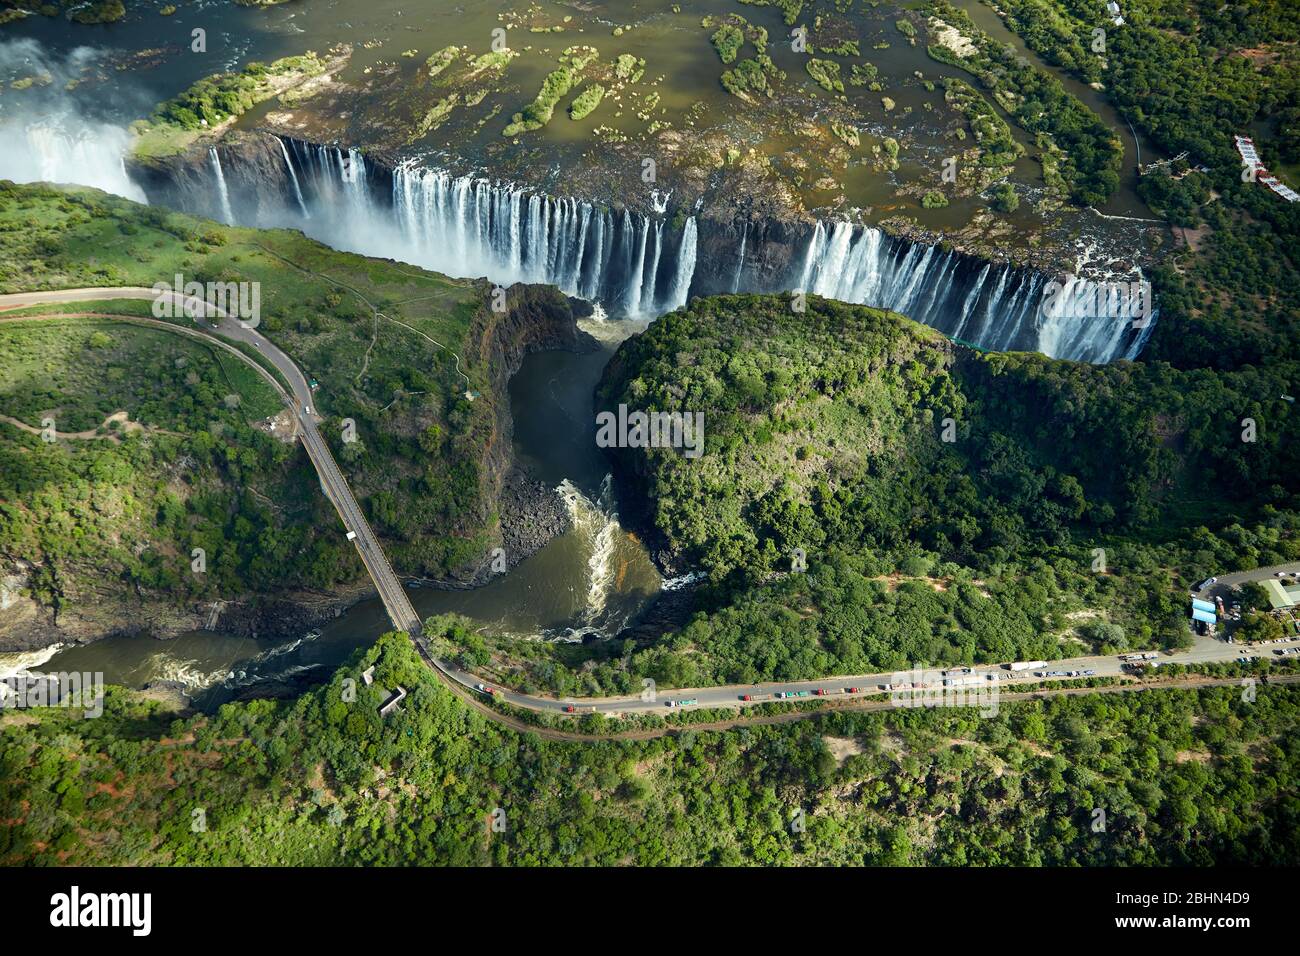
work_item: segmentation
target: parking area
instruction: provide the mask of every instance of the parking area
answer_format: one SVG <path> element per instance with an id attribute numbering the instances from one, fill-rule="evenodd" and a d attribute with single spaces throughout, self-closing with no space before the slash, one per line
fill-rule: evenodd
<path id="1" fill-rule="evenodd" d="M 1192 592 L 1191 596 L 1215 604 L 1218 619 L 1216 628 L 1197 622 L 1197 634 L 1232 643 L 1235 632 L 1242 622 L 1243 609 L 1242 598 L 1243 585 L 1249 582 L 1261 583 L 1269 592 L 1273 607 L 1266 611 L 1279 622 L 1288 638 L 1300 635 L 1300 562 L 1222 574 L 1205 580 Z"/>

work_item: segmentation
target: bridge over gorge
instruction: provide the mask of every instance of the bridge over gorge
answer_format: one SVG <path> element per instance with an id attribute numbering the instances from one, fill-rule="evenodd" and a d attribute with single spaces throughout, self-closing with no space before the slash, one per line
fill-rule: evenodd
<path id="1" fill-rule="evenodd" d="M 57 303 L 92 302 L 111 300 L 153 300 L 162 295 L 170 297 L 174 305 L 210 321 L 210 327 L 198 323 L 193 329 L 156 319 L 122 316 L 103 316 L 114 320 L 154 327 L 195 338 L 228 351 L 257 371 L 293 409 L 296 431 L 318 475 L 323 492 L 335 508 L 374 585 L 394 627 L 416 637 L 421 630 L 421 620 L 374 534 L 318 427 L 318 416 L 311 411 L 312 391 L 305 375 L 283 351 L 255 330 L 203 300 L 174 291 L 161 293 L 141 287 L 110 287 L 0 295 L 0 311 Z M 225 339 L 250 345 L 279 372 L 289 389 L 269 370 L 250 355 L 229 344 Z M 57 318 L 64 313 L 22 317 L 26 319 Z"/>
<path id="2" fill-rule="evenodd" d="M 0 317 L 1 322 L 77 317 L 98 318 L 159 328 L 199 340 L 233 354 L 269 382 L 292 410 L 296 431 L 315 467 L 323 490 L 335 508 L 354 543 L 395 628 L 407 632 L 421 658 L 445 686 L 488 719 L 519 731 L 559 740 L 576 741 L 657 737 L 683 729 L 674 723 L 603 733 L 599 728 L 565 729 L 532 722 L 498 707 L 506 705 L 547 717 L 600 714 L 611 717 L 675 713 L 680 709 L 743 709 L 769 701 L 818 701 L 819 707 L 689 724 L 695 729 L 716 729 L 811 719 L 830 709 L 883 710 L 897 705 L 888 695 L 894 674 L 838 675 L 811 680 L 677 689 L 661 698 L 655 693 L 597 698 L 560 698 L 489 686 L 481 678 L 437 657 L 421 631 L 421 620 L 388 561 L 319 430 L 308 381 L 291 359 L 256 331 L 205 306 L 210 322 L 189 327 L 149 318 L 89 312 Z M 971 676 L 986 688 L 997 688 L 1001 700 L 1033 700 L 1055 695 L 1107 694 L 1162 688 L 1190 690 L 1241 683 L 1242 677 L 1211 677 L 1195 674 L 1156 679 L 1125 676 L 1122 661 L 1112 655 L 1056 660 L 1051 671 L 1012 670 L 987 663 L 971 669 Z M 1281 639 L 1285 647 L 1259 648 L 1202 638 L 1190 649 L 1162 656 L 1161 665 L 1169 664 L 1256 663 L 1300 654 L 1299 634 Z M 53 303 L 152 298 L 154 291 L 134 287 L 0 295 L 0 311 Z M 1281 570 L 1300 574 L 1300 562 L 1220 577 L 1221 584 L 1269 578 Z M 1259 672 L 1264 685 L 1300 683 L 1300 674 Z M 1091 686 L 1050 686 L 1074 677 L 1097 678 L 1102 682 Z M 250 346 L 246 352 L 227 339 Z M 176 301 L 189 306 L 182 295 Z"/>

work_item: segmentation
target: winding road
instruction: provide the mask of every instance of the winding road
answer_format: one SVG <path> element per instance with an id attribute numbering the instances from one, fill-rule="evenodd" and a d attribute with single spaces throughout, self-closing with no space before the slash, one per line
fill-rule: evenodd
<path id="1" fill-rule="evenodd" d="M 653 737 L 683 729 L 675 727 L 593 734 L 533 725 L 487 705 L 489 699 L 541 714 L 600 714 L 611 717 L 653 713 L 667 716 L 685 709 L 738 708 L 773 702 L 823 702 L 830 707 L 687 725 L 697 729 L 722 729 L 733 726 L 777 723 L 813 717 L 830 709 L 880 710 L 899 705 L 879 696 L 896 691 L 901 675 L 881 673 L 803 681 L 681 689 L 662 694 L 650 685 L 639 695 L 565 700 L 488 686 L 483 679 L 435 656 L 421 632 L 421 621 L 318 429 L 319 417 L 311 408 L 313 393 L 305 375 L 285 353 L 249 325 L 194 297 L 138 287 L 113 287 L 0 295 L 0 312 L 51 304 L 87 303 L 111 300 L 155 300 L 160 294 L 197 315 L 194 329 L 159 319 L 100 313 L 50 313 L 0 318 L 5 322 L 77 317 L 93 317 L 158 328 L 200 340 L 226 350 L 257 371 L 293 410 L 298 434 L 319 477 L 320 483 L 351 537 L 395 628 L 408 633 L 422 659 L 452 690 L 490 719 L 521 731 L 564 740 Z M 948 694 L 965 693 L 970 707 L 987 703 L 994 687 L 1000 700 L 1031 699 L 1053 694 L 1112 693 L 1162 686 L 1191 688 L 1239 683 L 1240 678 L 1191 677 L 1155 683 L 1026 690 L 1015 685 L 1052 683 L 1084 677 L 1121 677 L 1123 664 L 1114 656 L 1052 661 L 1035 668 L 1014 672 L 992 664 L 946 673 L 936 668 L 904 675 L 906 683 L 944 690 L 944 680 L 969 682 L 964 686 L 948 686 Z M 1249 659 L 1284 659 L 1292 648 L 1300 655 L 1300 636 L 1289 638 L 1275 647 L 1247 647 L 1198 635 L 1192 649 L 1161 657 L 1159 663 L 1197 664 Z M 1219 586 L 1268 577 L 1281 567 L 1221 576 Z M 288 385 L 288 390 L 269 368 L 230 342 L 241 343 L 257 351 Z M 1300 681 L 1300 675 L 1275 675 L 1268 679 L 1279 684 Z M 1285 570 L 1300 570 L 1298 564 L 1285 566 Z"/>
<path id="2" fill-rule="evenodd" d="M 255 369 L 272 384 L 293 411 L 298 434 L 318 474 L 323 491 L 334 506 L 362 560 L 395 627 L 413 636 L 420 634 L 421 621 L 318 429 L 319 416 L 312 412 L 312 390 L 307 379 L 292 359 L 249 324 L 233 317 L 203 300 L 173 291 L 158 292 L 142 287 L 113 287 L 0 295 L 0 312 L 55 303 L 60 304 L 114 300 L 144 300 L 152 302 L 161 297 L 169 299 L 175 313 L 180 308 L 196 317 L 194 330 L 158 319 L 111 316 L 115 320 L 158 327 L 219 344 Z M 290 386 L 289 393 L 261 364 L 242 351 L 227 344 L 223 339 L 250 345 L 269 362 Z"/>

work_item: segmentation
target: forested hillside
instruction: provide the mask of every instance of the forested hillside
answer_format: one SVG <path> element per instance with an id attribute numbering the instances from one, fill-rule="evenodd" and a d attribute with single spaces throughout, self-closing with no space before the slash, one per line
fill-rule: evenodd
<path id="1" fill-rule="evenodd" d="M 280 398 L 238 359 L 204 344 L 159 330 L 91 318 L 0 323 L 0 411 L 0 553 L 12 567 L 26 568 L 29 593 L 67 625 L 76 620 L 104 630 L 168 624 L 165 607 L 296 587 L 326 588 L 351 580 L 362 572 L 352 549 L 346 547 L 327 501 L 314 489 L 311 469 L 295 446 L 252 424 L 280 411 Z M 60 440 L 48 441 L 37 432 L 49 420 Z M 13 620 L 11 613 L 5 622 L 21 632 L 33 622 Z M 196 548 L 203 566 L 195 569 Z"/>
<path id="2" fill-rule="evenodd" d="M 1091 366 L 1024 354 L 976 354 L 900 317 L 811 297 L 800 313 L 783 297 L 730 296 L 696 301 L 624 344 L 601 382 L 600 406 L 704 413 L 706 453 L 694 460 L 673 449 L 625 449 L 616 454 L 634 501 L 650 502 L 642 520 L 672 565 L 708 572 L 712 605 L 685 630 L 628 662 L 672 683 L 854 673 L 916 660 L 947 661 L 1050 657 L 1079 640 L 1101 650 L 1189 641 L 1181 589 L 1210 572 L 1297 558 L 1295 423 L 1284 376 L 1269 369 L 1181 371 L 1159 362 Z M 1243 440 L 1245 419 L 1256 422 L 1253 440 Z"/>
<path id="3" fill-rule="evenodd" d="M 1251 704 L 1234 688 L 1102 696 L 1004 704 L 996 717 L 981 718 L 973 708 L 829 714 L 814 721 L 720 732 L 690 731 L 644 742 L 558 743 L 503 730 L 470 710 L 435 682 L 402 635 L 387 635 L 322 686 L 292 703 L 227 704 L 219 714 L 172 721 L 128 692 L 112 691 L 99 720 L 57 710 L 3 717 L 0 792 L 11 817 L 0 831 L 0 864 L 439 865 L 963 865 L 1215 865 L 1298 862 L 1300 808 L 1294 790 L 1300 691 L 1284 685 L 1264 687 Z M 376 711 L 385 691 L 398 683 L 411 691 L 400 711 L 384 719 Z M 376 682 L 346 702 L 343 682 L 372 663 Z M 1096 808 L 1104 810 L 1105 830 L 1095 830 Z"/>
<path id="4" fill-rule="evenodd" d="M 0 376 L 0 444 L 3 473 L 0 512 L 0 560 L 47 611 L 95 617 L 86 634 L 116 629 L 128 621 L 166 627 L 164 607 L 296 587 L 326 588 L 360 579 L 362 571 L 300 448 L 270 436 L 263 421 L 280 410 L 279 399 L 236 358 L 161 331 L 72 318 L 0 325 L 6 360 Z M 0 184 L 0 291 L 15 291 L 198 281 L 260 283 L 260 330 L 321 383 L 317 397 L 323 433 L 402 572 L 442 576 L 477 563 L 498 532 L 495 493 L 504 461 L 499 450 L 504 378 L 500 318 L 488 323 L 484 288 L 398 264 L 335 251 L 294 232 L 234 228 L 114 197 L 93 189 Z M 59 433 L 92 429 L 122 411 L 132 428 L 48 444 L 30 432 L 51 416 Z M 148 302 L 111 302 L 37 309 L 151 315 Z M 527 304 L 534 325 L 545 308 L 567 315 L 565 298 L 546 288 Z M 207 571 L 191 573 L 192 549 L 206 549 Z M 145 617 L 122 610 L 158 603 Z"/>

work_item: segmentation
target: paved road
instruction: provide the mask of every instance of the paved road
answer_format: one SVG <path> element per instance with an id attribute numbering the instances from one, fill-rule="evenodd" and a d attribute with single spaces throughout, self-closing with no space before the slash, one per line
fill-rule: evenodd
<path id="1" fill-rule="evenodd" d="M 255 329 L 201 300 L 174 291 L 159 293 L 143 287 L 115 287 L 0 295 L 0 311 L 45 304 L 114 300 L 156 300 L 160 295 L 204 318 L 195 320 L 195 329 L 218 342 L 222 339 L 245 343 L 260 352 L 288 382 L 299 435 L 318 474 L 323 491 L 334 506 L 349 533 L 395 627 L 416 636 L 422 627 L 420 620 L 318 429 L 318 417 L 312 410 L 313 394 L 307 379 L 292 359 Z M 153 320 L 158 325 L 193 334 L 183 327 Z M 257 369 L 258 364 L 237 350 L 232 351 Z"/>
<path id="2" fill-rule="evenodd" d="M 260 334 L 226 315 L 214 315 L 211 322 L 197 322 L 194 329 L 156 320 L 115 316 L 111 318 L 155 326 L 208 341 L 232 352 L 267 378 L 294 409 L 300 436 L 319 475 L 322 487 L 349 531 L 356 532 L 355 543 L 395 627 L 409 633 L 425 663 L 488 716 L 512 727 L 562 739 L 591 739 L 582 734 L 531 727 L 482 706 L 490 696 L 524 709 L 545 713 L 599 713 L 609 716 L 642 713 L 671 714 L 682 708 L 740 708 L 780 700 L 806 701 L 821 700 L 848 706 L 854 698 L 884 693 L 889 685 L 899 683 L 899 675 L 884 673 L 792 682 L 683 689 L 627 697 L 559 699 L 491 687 L 480 678 L 434 656 L 420 632 L 421 623 L 317 428 L 317 416 L 309 410 L 312 394 L 306 378 L 291 359 Z M 1122 662 L 1114 656 L 1057 660 L 1027 671 L 1013 672 L 997 665 L 980 665 L 965 673 L 943 673 L 938 668 L 904 675 L 905 683 L 943 688 L 944 679 L 972 680 L 964 689 L 981 691 L 996 686 L 1002 699 L 1026 699 L 1035 695 L 1012 690 L 1019 684 L 1070 680 L 1070 676 L 1042 677 L 1045 672 L 1093 671 L 1097 677 L 1121 676 Z M 1159 657 L 1160 663 L 1188 664 L 1231 661 L 1242 657 L 1282 659 L 1276 651 L 1300 646 L 1300 636 L 1271 647 L 1248 648 L 1200 636 L 1190 650 Z M 113 288 L 7 295 L 0 295 L 0 311 L 45 303 L 154 298 L 152 289 Z M 253 358 L 222 341 L 223 337 L 252 345 L 282 374 L 292 390 L 292 396 Z M 1217 587 L 1268 577 L 1278 570 L 1300 570 L 1299 564 L 1219 576 Z M 816 711 L 754 718 L 755 722 L 803 719 Z M 206 304 L 172 293 L 179 304 L 211 310 Z M 1069 693 L 1107 693 L 1118 689 L 1116 688 L 1060 689 Z M 867 709 L 892 706 L 887 702 L 861 702 Z M 666 731 L 632 732 L 652 736 Z M 977 707 L 979 697 L 967 696 Z"/>
<path id="3" fill-rule="evenodd" d="M 665 690 L 643 697 L 577 698 L 561 699 L 526 695 L 489 684 L 493 691 L 492 696 L 524 709 L 555 713 L 598 713 L 608 716 L 641 713 L 675 713 L 681 700 L 693 701 L 685 708 L 745 707 L 782 700 L 802 701 L 819 700 L 835 701 L 884 693 L 887 685 L 899 684 L 898 675 L 891 672 L 804 681 Z M 903 682 L 942 688 L 944 679 L 975 678 L 965 689 L 985 694 L 996 685 L 999 695 L 1019 685 L 1046 682 L 1057 683 L 1085 676 L 1044 678 L 1035 675 L 1049 672 L 1094 671 L 1095 677 L 1118 677 L 1124 674 L 1122 661 L 1116 656 L 1098 657 L 1094 656 L 1052 661 L 1027 671 L 1013 672 L 1000 665 L 980 665 L 972 667 L 971 674 L 947 674 L 937 667 L 903 674 Z M 1210 640 L 1199 641 L 1192 649 L 1174 654 L 1160 654 L 1158 664 L 1194 664 L 1235 661 L 1240 658 L 1283 660 L 1274 651 L 1300 647 L 1300 636 L 1274 646 L 1251 647 Z M 475 690 L 483 679 L 443 662 L 440 667 L 446 675 L 466 689 Z M 967 693 L 970 706 L 980 706 L 977 693 Z"/>
<path id="4" fill-rule="evenodd" d="M 1286 584 L 1294 583 L 1297 574 L 1300 574 L 1300 562 L 1289 563 L 1253 569 L 1246 571 L 1225 573 L 1217 576 L 1216 583 L 1195 593 L 1197 597 L 1211 601 L 1218 596 L 1222 596 L 1226 602 L 1230 602 L 1230 593 L 1234 587 L 1244 583 L 1272 579 L 1283 580 Z M 1278 578 L 1278 572 L 1286 572 L 1286 578 Z"/>

